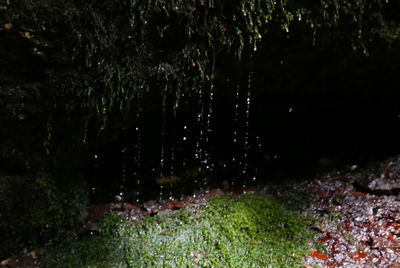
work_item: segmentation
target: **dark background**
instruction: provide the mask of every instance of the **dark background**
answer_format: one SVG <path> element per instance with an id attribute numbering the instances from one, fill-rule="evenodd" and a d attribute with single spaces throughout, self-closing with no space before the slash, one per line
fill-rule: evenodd
<path id="1" fill-rule="evenodd" d="M 96 171 L 90 170 L 88 177 L 93 176 L 93 171 L 101 174 L 97 182 L 109 191 L 111 186 L 113 193 L 119 192 L 122 181 L 122 170 L 126 170 L 126 188 L 137 188 L 133 174 L 135 168 L 132 164 L 137 144 L 135 128 L 140 125 L 141 137 L 141 166 L 137 171 L 142 179 L 140 190 L 143 196 L 155 198 L 161 190 L 154 180 L 162 174 L 168 177 L 172 163 L 174 175 L 185 176 L 188 170 L 195 170 L 200 167 L 207 175 L 210 186 L 221 187 L 223 180 L 234 181 L 233 187 L 241 186 L 243 181 L 250 185 L 285 179 L 305 179 L 320 173 L 355 165 L 364 165 L 396 155 L 399 151 L 400 119 L 399 90 L 400 82 L 398 78 L 400 57 L 398 43 L 388 47 L 386 43 L 377 41 L 372 45 L 368 55 L 353 51 L 341 42 L 319 40 L 315 45 L 311 38 L 300 31 L 289 35 L 277 30 L 266 34 L 263 44 L 252 56 L 252 60 L 245 66 L 220 55 L 217 68 L 221 69 L 215 83 L 216 92 L 211 125 L 210 142 L 201 146 L 210 152 L 213 169 L 208 170 L 194 158 L 200 128 L 196 120 L 199 109 L 198 95 L 182 101 L 174 117 L 171 103 L 167 101 L 164 144 L 165 154 L 164 171 L 160 169 L 161 136 L 163 115 L 160 95 L 150 94 L 144 97 L 143 111 L 138 121 L 134 120 L 123 135 L 110 144 L 98 147 L 99 158 Z M 249 69 L 253 73 L 251 77 L 251 99 L 248 135 L 250 148 L 245 149 L 244 141 L 246 133 L 246 99 Z M 198 183 L 191 186 L 174 185 L 176 193 L 189 193 L 204 184 Z M 236 85 L 240 86 L 238 120 L 235 125 Z M 236 145 L 232 142 L 234 130 L 238 133 L 238 141 Z M 242 174 L 244 162 L 247 166 L 246 174 Z M 174 148 L 174 160 L 171 161 L 171 148 Z M 114 177 L 118 184 L 110 182 L 109 177 Z M 205 96 L 204 104 L 209 106 L 209 100 Z M 243 164 L 231 162 L 234 157 Z M 183 130 L 185 124 L 189 129 L 185 134 Z M 121 151 L 124 147 L 128 149 L 124 155 Z M 183 136 L 188 137 L 187 141 L 182 141 Z M 248 150 L 248 158 L 243 156 Z M 258 180 L 253 183 L 253 176 Z"/>

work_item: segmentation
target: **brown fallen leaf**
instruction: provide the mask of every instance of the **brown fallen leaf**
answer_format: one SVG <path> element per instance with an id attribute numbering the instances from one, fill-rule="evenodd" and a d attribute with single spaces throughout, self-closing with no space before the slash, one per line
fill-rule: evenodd
<path id="1" fill-rule="evenodd" d="M 396 222 L 392 222 L 390 225 L 394 227 L 396 230 L 400 229 L 400 225 Z"/>
<path id="2" fill-rule="evenodd" d="M 328 258 L 329 257 L 325 254 L 321 253 L 317 251 L 313 251 L 310 253 L 310 257 L 311 256 L 315 258 L 317 258 L 321 260 L 327 260 Z"/>
<path id="3" fill-rule="evenodd" d="M 364 197 L 368 195 L 369 194 L 357 191 L 350 191 L 349 193 L 353 195 L 353 196 L 360 197 Z"/>
<path id="4" fill-rule="evenodd" d="M 168 209 L 178 209 L 183 207 L 184 206 L 183 202 L 178 201 L 174 200 L 170 202 L 169 202 L 167 206 Z"/>
<path id="5" fill-rule="evenodd" d="M 324 243 L 328 241 L 332 238 L 329 234 L 328 232 L 324 237 L 319 240 L 321 243 Z"/>
<path id="6" fill-rule="evenodd" d="M 128 210 L 130 211 L 135 209 L 136 207 L 136 206 L 129 203 L 123 203 L 122 205 L 122 209 L 124 210 Z"/>
<path id="7" fill-rule="evenodd" d="M 389 233 L 389 234 L 387 238 L 389 241 L 392 241 L 394 237 L 393 233 Z"/>
<path id="8" fill-rule="evenodd" d="M 369 256 L 368 254 L 361 251 L 358 251 L 355 256 L 352 257 L 353 260 L 357 261 L 361 259 L 365 258 Z"/>

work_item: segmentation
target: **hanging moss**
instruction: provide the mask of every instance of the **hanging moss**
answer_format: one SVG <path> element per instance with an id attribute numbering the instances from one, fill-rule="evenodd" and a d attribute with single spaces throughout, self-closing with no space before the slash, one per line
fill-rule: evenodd
<path id="1" fill-rule="evenodd" d="M 328 32 L 343 36 L 353 48 L 367 51 L 368 41 L 378 35 L 391 42 L 398 38 L 399 31 L 398 20 L 390 16 L 388 9 L 393 4 L 383 0 L 366 1 L 362 0 L 353 1 L 339 0 L 331 1 L 323 0 L 311 3 L 307 1 L 240 0 L 230 1 L 177 0 L 173 1 L 168 0 L 74 1 L 49 0 L 32 1 L 10 1 L 2 7 L 7 10 L 0 21 L 4 31 L 11 31 L 20 33 L 32 43 L 33 53 L 41 54 L 45 57 L 50 54 L 50 47 L 55 49 L 59 52 L 54 59 L 48 59 L 58 66 L 64 66 L 62 74 L 53 74 L 52 87 L 49 97 L 68 111 L 84 108 L 87 114 L 96 114 L 105 119 L 115 107 L 120 110 L 128 110 L 138 92 L 154 90 L 167 83 L 169 93 L 175 94 L 178 100 L 182 91 L 194 90 L 212 77 L 216 77 L 218 70 L 212 70 L 212 55 L 221 51 L 230 51 L 231 56 L 240 59 L 242 55 L 254 50 L 271 24 L 277 24 L 286 32 L 290 33 L 290 26 L 293 21 L 301 21 L 311 28 L 317 40 L 319 32 Z"/>
<path id="2" fill-rule="evenodd" d="M 173 109 L 179 109 L 183 92 L 186 96 L 197 98 L 213 81 L 232 74 L 225 71 L 230 63 L 237 64 L 237 70 L 248 69 L 250 59 L 261 42 L 277 42 L 267 39 L 268 32 L 277 28 L 289 36 L 297 29 L 293 26 L 301 24 L 305 33 L 310 35 L 316 46 L 322 46 L 324 42 L 339 42 L 350 49 L 367 53 L 370 42 L 376 39 L 383 39 L 389 44 L 398 41 L 400 33 L 399 18 L 399 2 L 392 0 L 301 0 L 206 0 L 76 0 L 72 1 L 54 0 L 10 0 L 0 2 L 0 114 L 7 128 L 0 129 L 0 137 L 3 141 L 0 152 L 1 169 L 16 171 L 50 170 L 57 183 L 69 181 L 82 167 L 84 153 L 79 142 L 86 140 L 86 129 L 104 129 L 108 122 L 114 120 L 125 120 L 134 109 L 138 109 L 138 100 L 148 93 L 158 96 L 163 94 L 174 100 Z M 44 215 L 32 216 L 32 221 L 40 218 L 35 229 L 40 229 L 46 218 L 54 215 L 51 207 Z M 53 194 L 42 191 L 45 205 L 54 199 L 57 206 L 62 203 Z M 62 221 L 54 220 L 53 230 Z M 50 160 L 44 164 L 43 155 L 47 155 Z M 219 90 L 220 82 L 215 84 L 215 90 Z M 109 132 L 122 131 L 114 127 Z M 51 184 L 52 189 L 59 186 Z"/>

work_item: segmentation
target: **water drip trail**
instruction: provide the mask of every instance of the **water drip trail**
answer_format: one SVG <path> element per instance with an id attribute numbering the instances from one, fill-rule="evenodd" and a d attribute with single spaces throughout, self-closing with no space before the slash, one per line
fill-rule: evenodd
<path id="1" fill-rule="evenodd" d="M 167 85 L 166 85 L 163 92 L 162 93 L 162 114 L 161 133 L 161 143 L 160 162 L 159 173 L 160 177 L 162 177 L 164 173 L 165 161 L 165 140 L 166 128 L 166 124 L 167 102 Z"/>
<path id="2" fill-rule="evenodd" d="M 159 176 L 160 178 L 164 176 L 165 164 L 165 146 L 166 126 L 167 106 L 167 99 L 168 87 L 166 84 L 165 87 L 163 91 L 162 92 L 162 97 L 161 95 L 162 101 L 162 113 L 161 134 L 161 146 L 160 159 Z M 164 187 L 161 183 L 160 186 L 159 199 L 162 200 L 164 196 L 163 190 Z"/>
<path id="3" fill-rule="evenodd" d="M 198 173 L 194 181 L 195 185 L 199 183 L 199 179 L 206 185 L 205 178 L 200 178 L 203 174 L 204 157 L 204 153 L 206 149 L 206 147 L 204 143 L 205 137 L 204 110 L 205 112 L 204 91 L 204 82 L 199 87 L 198 94 L 198 98 L 197 107 L 198 111 L 196 117 L 196 121 L 198 128 L 198 134 L 195 146 L 194 156 L 195 162 L 198 166 L 197 165 Z M 200 189 L 202 190 L 203 185 L 200 185 Z"/>
<path id="4" fill-rule="evenodd" d="M 246 104 L 245 119 L 245 124 L 244 145 L 244 149 L 243 166 L 241 171 L 243 179 L 243 188 L 247 187 L 246 186 L 246 182 L 248 174 L 248 165 L 249 161 L 250 145 L 249 139 L 250 131 L 250 114 L 251 98 L 252 76 L 253 75 L 251 71 L 250 71 L 248 75 L 247 88 Z"/>
<path id="5" fill-rule="evenodd" d="M 183 148 L 187 149 L 190 143 L 191 137 L 190 132 L 189 123 L 186 118 L 183 118 L 182 122 L 180 123 L 184 124 L 179 126 L 181 128 L 180 131 L 182 131 L 181 144 Z M 182 109 L 184 113 L 182 114 L 189 113 L 190 113 L 190 109 L 191 105 L 189 103 L 189 98 L 186 94 L 182 92 L 180 99 L 182 103 L 181 108 Z M 188 155 L 184 152 L 183 151 L 182 159 L 182 163 L 181 168 L 185 169 L 188 163 Z M 183 79 L 186 79 L 184 75 Z M 184 87 L 187 87 L 186 83 Z"/>
<path id="6" fill-rule="evenodd" d="M 136 126 L 135 129 L 135 135 L 136 139 L 135 140 L 134 148 L 133 171 L 133 176 L 135 180 L 135 186 L 134 184 L 135 190 L 134 194 L 136 202 L 136 203 L 140 203 L 139 195 L 140 197 L 141 177 L 140 171 L 141 167 L 141 151 L 142 147 L 141 142 L 141 126 L 140 122 L 141 116 L 141 96 L 137 96 L 139 97 L 139 107 L 135 117 Z"/>
<path id="7" fill-rule="evenodd" d="M 215 53 L 213 53 L 212 56 L 211 72 L 208 96 L 208 107 L 206 117 L 206 136 L 205 145 L 207 149 L 205 152 L 205 157 L 206 165 L 205 167 L 207 171 L 210 175 L 214 169 L 214 164 L 212 160 L 211 139 L 212 132 L 213 129 L 211 124 L 213 115 L 214 105 L 214 96 L 215 92 L 214 83 L 215 61 L 216 63 L 215 57 Z"/>
<path id="8" fill-rule="evenodd" d="M 93 156 L 93 167 L 92 178 L 90 192 L 93 197 L 96 193 L 96 188 L 98 168 L 98 160 L 99 162 L 98 156 L 97 149 L 96 149 Z"/>
<path id="9" fill-rule="evenodd" d="M 88 123 L 89 119 L 87 118 L 86 117 L 84 124 L 83 135 L 82 139 L 82 143 L 85 145 L 87 145 L 88 141 Z"/>
<path id="10" fill-rule="evenodd" d="M 203 87 L 201 86 L 198 93 L 199 94 L 198 103 L 199 111 L 197 114 L 197 122 L 199 129 L 199 135 L 197 141 L 196 140 L 195 158 L 201 167 L 203 156 L 203 151 L 204 125 L 203 116 L 204 112 Z"/>
<path id="11" fill-rule="evenodd" d="M 176 166 L 175 159 L 175 149 L 176 139 L 175 141 L 176 133 L 176 120 L 177 122 L 176 115 L 176 110 L 174 110 L 172 114 L 173 114 L 173 116 L 170 121 L 170 150 L 169 169 L 169 175 L 171 179 L 175 176 L 175 170 Z M 169 185 L 169 199 L 173 199 L 173 194 L 172 190 L 173 186 L 171 182 Z M 173 108 L 176 109 L 176 108 L 177 107 Z"/>
<path id="12" fill-rule="evenodd" d="M 210 88 L 208 104 L 208 108 L 206 120 L 206 129 L 207 133 L 205 142 L 208 149 L 206 152 L 205 156 L 206 162 L 207 160 L 206 168 L 208 172 L 212 172 L 213 170 L 213 165 L 211 157 L 211 146 L 210 137 L 212 133 L 212 129 L 211 122 L 213 114 L 214 94 L 215 88 L 214 90 L 214 85 L 213 81 L 211 81 Z"/>
<path id="13" fill-rule="evenodd" d="M 233 152 L 232 159 L 232 169 L 234 170 L 238 168 L 237 163 L 238 162 L 237 155 L 236 151 L 238 146 L 238 139 L 239 135 L 238 132 L 239 112 L 240 92 L 240 87 L 238 83 L 236 86 L 235 98 L 234 113 L 233 136 L 232 134 L 233 148 L 235 148 L 231 151 Z M 232 189 L 235 185 L 235 180 L 236 179 L 232 178 L 231 183 L 231 184 Z"/>
<path id="14" fill-rule="evenodd" d="M 123 145 L 125 146 L 121 149 L 122 159 L 122 170 L 121 179 L 120 190 L 119 195 L 123 198 L 126 192 L 126 182 L 127 158 L 127 150 L 128 152 L 126 145 Z"/>
<path id="15" fill-rule="evenodd" d="M 189 129 L 187 125 L 184 125 L 183 128 L 183 135 L 182 140 L 184 144 L 185 149 L 188 146 L 185 146 L 188 141 L 188 137 L 190 132 L 189 133 Z M 185 156 L 184 154 L 182 162 L 182 167 L 185 168 L 187 164 L 187 160 L 188 161 L 186 154 Z"/>

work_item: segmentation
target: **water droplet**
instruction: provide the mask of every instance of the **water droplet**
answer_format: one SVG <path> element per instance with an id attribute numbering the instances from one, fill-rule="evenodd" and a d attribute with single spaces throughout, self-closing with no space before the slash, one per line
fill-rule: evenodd
<path id="1" fill-rule="evenodd" d="M 96 155 L 95 153 L 94 158 L 97 159 L 98 157 L 97 153 Z"/>
<path id="2" fill-rule="evenodd" d="M 290 114 L 293 110 L 293 108 L 289 108 L 289 112 Z"/>

